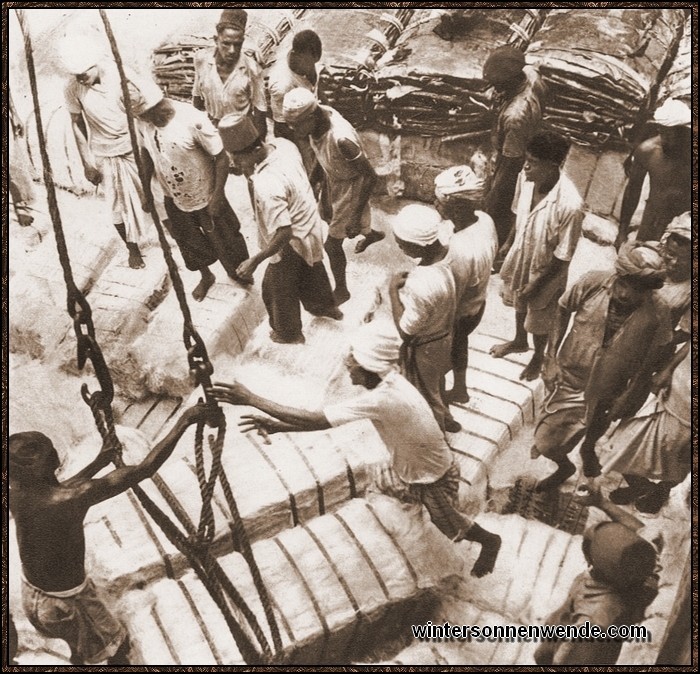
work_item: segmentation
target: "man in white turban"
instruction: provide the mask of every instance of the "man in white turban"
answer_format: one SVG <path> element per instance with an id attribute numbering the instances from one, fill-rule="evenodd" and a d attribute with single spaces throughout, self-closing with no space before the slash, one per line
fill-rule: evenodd
<path id="1" fill-rule="evenodd" d="M 655 292 L 656 299 L 663 303 L 670 311 L 673 324 L 675 327 L 690 306 L 692 290 L 691 284 L 693 256 L 692 247 L 691 213 L 687 211 L 673 219 L 668 225 L 660 243 L 659 251 L 664 260 L 666 267 L 666 275 L 664 286 Z"/>
<path id="2" fill-rule="evenodd" d="M 582 453 L 584 473 L 589 478 L 600 474 L 600 467 L 593 447 L 612 421 L 632 415 L 647 396 L 651 374 L 662 359 L 673 339 L 669 314 L 653 302 L 652 291 L 662 285 L 665 272 L 663 259 L 652 247 L 628 244 L 620 251 L 614 273 L 595 271 L 585 274 L 558 299 L 558 310 L 546 349 L 543 378 L 550 395 L 545 399 L 536 427 L 532 457 L 544 456 L 557 464 L 557 471 L 538 484 L 539 490 L 553 489 L 566 481 L 576 470 L 568 455 L 583 437 Z M 568 331 L 573 313 L 573 328 Z"/>
<path id="3" fill-rule="evenodd" d="M 120 77 L 115 63 L 93 39 L 81 34 L 65 36 L 60 48 L 61 59 L 65 70 L 71 76 L 65 87 L 65 99 L 72 121 L 72 127 L 86 179 L 94 185 L 102 184 L 115 228 L 128 249 L 130 268 L 141 268 L 145 266 L 138 244 L 145 239 L 152 224 L 150 216 L 142 210 L 143 192 L 133 154 L 126 113 L 123 105 Z M 125 68 L 127 77 L 136 88 L 140 79 L 130 68 Z"/>
<path id="4" fill-rule="evenodd" d="M 487 288 L 498 246 L 497 232 L 492 217 L 479 209 L 483 201 L 484 181 L 468 166 L 456 166 L 440 173 L 435 179 L 435 207 L 442 217 L 454 224 L 454 233 L 449 243 L 449 250 L 446 259 L 453 273 L 456 286 L 457 306 L 453 333 L 452 352 L 452 366 L 454 381 L 452 390 L 447 392 L 447 399 L 451 402 L 465 403 L 469 401 L 466 380 L 468 361 L 469 336 L 479 324 L 484 314 Z"/>
<path id="5" fill-rule="evenodd" d="M 628 169 L 628 182 L 623 195 L 617 244 L 618 248 L 628 237 L 630 222 L 637 208 L 645 178 L 649 175 L 649 194 L 636 238 L 639 241 L 653 240 L 658 241 L 664 233 L 665 228 L 674 217 L 690 209 L 692 205 L 692 149 L 691 110 L 685 103 L 674 99 L 669 99 L 655 112 L 653 122 L 658 127 L 658 135 L 642 142 L 635 150 L 630 159 Z"/>
<path id="6" fill-rule="evenodd" d="M 283 98 L 283 112 L 286 122 L 296 136 L 309 139 L 314 153 L 325 175 L 324 189 L 327 188 L 328 195 L 322 195 L 322 215 L 329 221 L 329 234 L 325 244 L 335 282 L 334 294 L 339 305 L 350 298 L 346 277 L 347 262 L 343 244 L 344 238 L 354 238 L 360 234 L 365 236 L 355 247 L 355 252 L 361 253 L 370 245 L 384 238 L 385 233 L 372 229 L 369 200 L 377 180 L 377 176 L 364 151 L 358 134 L 348 121 L 332 108 L 319 104 L 314 94 L 306 88 L 299 87 L 288 92 Z M 329 200 L 332 213 L 328 213 L 325 205 Z"/>
<path id="7" fill-rule="evenodd" d="M 379 471 L 375 480 L 375 487 L 389 495 L 409 503 L 420 503 L 426 507 L 434 524 L 454 542 L 465 540 L 481 543 L 481 552 L 470 573 L 478 578 L 492 572 L 501 544 L 501 537 L 485 530 L 456 509 L 460 473 L 451 451 L 426 402 L 416 388 L 400 374 L 397 368 L 401 341 L 390 321 L 378 320 L 362 326 L 352 340 L 351 351 L 346 364 L 352 383 L 365 389 L 355 397 L 315 410 L 307 410 L 288 407 L 258 396 L 241 384 L 215 384 L 213 392 L 218 401 L 254 407 L 271 416 L 244 415 L 240 425 L 244 431 L 257 430 L 264 433 L 290 432 L 323 430 L 360 420 L 371 421 L 391 455 L 391 465 Z"/>
<path id="8" fill-rule="evenodd" d="M 419 204 L 412 204 L 403 207 L 392 223 L 394 234 L 400 249 L 408 257 L 419 260 L 418 266 L 409 272 L 398 273 L 391 280 L 389 290 L 394 320 L 404 343 L 402 351 L 402 364 L 408 379 L 426 398 L 440 427 L 446 432 L 458 432 L 461 428 L 450 412 L 445 389 L 445 375 L 451 368 L 451 349 L 457 298 L 454 276 L 446 260 L 448 249 L 437 239 L 442 216 L 433 208 Z"/>

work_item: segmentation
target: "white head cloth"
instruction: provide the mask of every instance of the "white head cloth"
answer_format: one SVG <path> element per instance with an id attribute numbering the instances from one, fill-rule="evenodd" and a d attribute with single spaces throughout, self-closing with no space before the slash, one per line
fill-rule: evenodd
<path id="1" fill-rule="evenodd" d="M 478 177 L 471 167 L 465 165 L 452 167 L 440 173 L 435 179 L 435 194 L 438 199 L 445 199 L 452 196 L 470 200 L 478 201 L 483 198 L 484 186 L 484 181 Z"/>
<path id="2" fill-rule="evenodd" d="M 360 327 L 353 337 L 351 351 L 354 358 L 360 366 L 383 377 L 396 367 L 398 363 L 401 339 L 396 328 L 392 322 L 386 319 L 377 319 Z"/>
<path id="3" fill-rule="evenodd" d="M 692 120 L 692 116 L 690 108 L 684 103 L 676 99 L 667 99 L 662 106 L 657 109 L 654 114 L 654 121 L 659 125 L 667 127 L 686 126 L 690 127 Z"/>
<path id="4" fill-rule="evenodd" d="M 423 246 L 428 246 L 438 239 L 440 225 L 442 218 L 434 208 L 421 204 L 410 204 L 403 207 L 396 216 L 392 226 L 395 236 L 407 242 Z"/>

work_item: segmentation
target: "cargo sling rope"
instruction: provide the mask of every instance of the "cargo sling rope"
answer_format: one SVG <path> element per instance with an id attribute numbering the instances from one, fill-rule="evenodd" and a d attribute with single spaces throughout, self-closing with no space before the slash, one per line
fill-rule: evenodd
<path id="1" fill-rule="evenodd" d="M 207 548 L 215 533 L 211 501 L 216 480 L 220 479 L 233 519 L 231 527 L 234 539 L 252 560 L 252 552 L 230 486 L 221 469 L 221 454 L 225 429 L 224 417 L 220 414 L 219 434 L 212 446 L 212 466 L 208 481 L 205 474 L 202 446 L 204 422 L 198 425 L 195 443 L 197 474 L 203 501 L 199 526 L 195 527 L 180 504 L 169 496 L 162 480 L 154 475 L 154 482 L 188 534 L 184 534 L 138 485 L 133 490 L 144 509 L 160 527 L 169 540 L 187 559 L 222 612 L 242 656 L 248 662 L 273 661 L 270 646 L 255 616 Z M 90 407 L 97 427 L 105 443 L 115 450 L 115 465 L 123 466 L 122 447 L 115 430 L 111 404 L 114 392 L 111 376 L 96 338 L 90 305 L 74 281 L 58 206 L 44 134 L 38 95 L 30 34 L 22 10 L 15 10 L 24 37 L 25 51 L 35 112 L 38 137 L 50 214 L 55 233 L 59 257 L 67 290 L 67 307 L 76 331 L 79 368 L 83 368 L 87 360 L 91 361 L 101 389 L 91 394 L 86 384 L 81 387 L 82 398 Z M 207 379 L 213 370 L 202 341 L 192 326 L 188 342 L 188 360 L 194 375 L 205 373 Z M 262 649 L 262 654 L 255 648 L 249 636 L 238 623 L 230 608 L 227 597 L 243 614 Z M 251 565 L 251 572 L 269 621 L 275 618 L 256 565 L 254 573 Z M 282 650 L 276 623 L 270 622 L 276 650 Z M 207 396 L 207 403 L 219 406 Z M 165 237 L 160 227 L 161 245 Z"/>

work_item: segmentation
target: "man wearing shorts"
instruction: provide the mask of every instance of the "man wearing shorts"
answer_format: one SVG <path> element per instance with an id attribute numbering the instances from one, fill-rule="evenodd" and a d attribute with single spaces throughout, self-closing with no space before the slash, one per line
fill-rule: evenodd
<path id="1" fill-rule="evenodd" d="M 528 144 L 525 163 L 519 179 L 513 204 L 516 221 L 506 246 L 510 246 L 500 274 L 503 282 L 502 296 L 505 304 L 514 307 L 516 312 L 516 334 L 512 341 L 492 347 L 491 354 L 498 358 L 517 352 L 528 351 L 528 333 L 533 335 L 535 353 L 521 375 L 521 379 L 532 380 L 538 378 L 542 365 L 547 339 L 556 311 L 557 300 L 565 290 L 569 263 L 573 255 L 580 235 L 583 216 L 583 201 L 575 186 L 567 177 L 561 174 L 561 167 L 567 156 L 569 144 L 564 138 L 551 132 L 544 132 L 534 136 Z"/>

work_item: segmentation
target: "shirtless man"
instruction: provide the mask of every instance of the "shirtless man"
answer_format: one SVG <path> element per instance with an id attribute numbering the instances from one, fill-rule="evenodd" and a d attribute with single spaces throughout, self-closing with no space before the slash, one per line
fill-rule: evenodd
<path id="1" fill-rule="evenodd" d="M 9 439 L 10 509 L 16 524 L 17 539 L 22 566 L 22 595 L 24 609 L 31 624 L 46 637 L 64 639 L 71 647 L 71 663 L 76 664 L 97 664 L 107 659 L 110 664 L 128 664 L 129 639 L 124 627 L 109 611 L 97 595 L 94 585 L 85 573 L 85 540 L 83 522 L 90 507 L 117 495 L 153 475 L 171 454 L 181 436 L 190 425 L 206 418 L 208 408 L 201 403 L 186 410 L 169 433 L 139 464 L 120 467 L 100 478 L 93 477 L 111 462 L 114 456 L 113 448 L 105 446 L 92 462 L 72 478 L 60 483 L 54 474 L 60 464 L 59 456 L 50 439 L 38 431 L 12 434 Z"/>
<path id="2" fill-rule="evenodd" d="M 637 236 L 638 241 L 659 240 L 672 219 L 692 207 L 692 161 L 691 110 L 686 104 L 674 99 L 669 99 L 654 113 L 654 121 L 659 127 L 659 134 L 641 143 L 632 155 L 631 166 L 621 208 L 619 232 L 616 244 L 618 248 L 627 239 L 630 221 L 637 207 L 646 175 L 649 174 L 650 190 Z"/>

